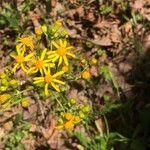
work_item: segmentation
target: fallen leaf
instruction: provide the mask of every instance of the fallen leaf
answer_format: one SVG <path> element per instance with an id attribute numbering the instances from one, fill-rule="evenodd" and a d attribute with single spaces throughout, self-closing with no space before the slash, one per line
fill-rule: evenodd
<path id="1" fill-rule="evenodd" d="M 98 70 L 97 66 L 92 66 L 90 69 L 90 71 L 91 75 L 97 77 L 98 75 Z"/>
<path id="2" fill-rule="evenodd" d="M 6 131 L 11 131 L 13 127 L 13 122 L 11 121 L 9 121 L 5 123 L 4 124 L 3 126 Z"/>
<path id="3" fill-rule="evenodd" d="M 94 39 L 86 39 L 96 45 L 103 46 L 112 46 L 112 41 L 111 41 L 109 36 L 104 36 L 100 39 L 97 39 L 99 38 L 92 40 Z"/>
<path id="4" fill-rule="evenodd" d="M 97 128 L 97 129 L 99 132 L 102 137 L 104 133 L 105 133 L 106 129 L 104 121 L 102 118 L 98 118 L 100 119 L 95 120 L 95 124 Z"/>

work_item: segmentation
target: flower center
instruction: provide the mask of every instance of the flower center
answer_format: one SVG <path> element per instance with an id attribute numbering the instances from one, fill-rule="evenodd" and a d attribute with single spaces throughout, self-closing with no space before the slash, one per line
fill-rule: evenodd
<path id="1" fill-rule="evenodd" d="M 38 69 L 43 68 L 43 61 L 40 60 L 36 60 L 35 63 L 35 65 Z"/>
<path id="2" fill-rule="evenodd" d="M 46 75 L 45 78 L 44 78 L 46 83 L 50 83 L 52 80 L 52 76 L 50 75 Z"/>
<path id="3" fill-rule="evenodd" d="M 21 55 L 17 55 L 19 56 L 15 56 L 17 57 L 15 58 L 17 63 L 21 63 L 24 62 L 24 57 Z"/>
<path id="4" fill-rule="evenodd" d="M 58 55 L 63 56 L 65 56 L 67 52 L 66 48 L 62 47 L 60 47 L 57 51 Z"/>

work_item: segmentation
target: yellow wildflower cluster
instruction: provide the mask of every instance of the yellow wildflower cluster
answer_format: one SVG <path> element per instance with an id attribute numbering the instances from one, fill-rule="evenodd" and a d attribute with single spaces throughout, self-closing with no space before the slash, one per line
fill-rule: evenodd
<path id="1" fill-rule="evenodd" d="M 44 34 L 52 40 L 52 39 L 61 38 L 67 38 L 68 36 L 68 32 L 63 28 L 62 27 L 62 21 L 61 23 L 58 19 L 52 26 L 48 26 L 44 24 L 44 25 L 36 27 L 35 28 L 35 32 L 37 39 L 38 39 L 40 40 L 43 34 Z"/>
<path id="2" fill-rule="evenodd" d="M 59 121 L 60 123 L 61 124 L 56 127 L 60 129 L 62 128 L 69 129 L 73 129 L 75 125 L 81 122 L 82 120 L 80 117 L 69 112 L 65 113 L 62 113 L 62 117 Z"/>
<path id="3" fill-rule="evenodd" d="M 77 100 L 72 98 L 73 99 L 68 100 L 68 101 L 67 105 L 65 105 L 66 110 L 65 112 L 61 112 L 60 114 L 60 118 L 58 120 L 58 125 L 55 127 L 61 129 L 63 128 L 66 129 L 72 129 L 78 124 L 82 122 L 86 119 L 89 114 L 90 110 L 91 112 L 91 107 L 90 109 L 89 105 L 82 105 L 78 103 L 77 104 Z"/>
<path id="4" fill-rule="evenodd" d="M 1 78 L 0 83 L 1 86 L 0 87 L 0 92 L 4 92 L 10 89 L 11 88 L 15 88 L 19 83 L 16 79 L 12 79 L 12 77 L 10 73 L 10 70 L 8 68 L 4 68 L 4 70 L 0 75 L 0 80 Z"/>
<path id="5" fill-rule="evenodd" d="M 68 71 L 69 62 L 68 58 L 71 57 L 76 58 L 75 55 L 70 52 L 70 50 L 74 47 L 68 45 L 67 41 L 64 39 L 59 39 L 55 41 L 53 40 L 50 41 L 51 45 L 51 48 L 43 48 L 43 50 L 39 51 L 41 52 L 37 51 L 38 47 L 35 46 L 33 38 L 31 36 L 19 38 L 17 41 L 16 48 L 16 53 L 12 53 L 11 56 L 14 60 L 14 65 L 12 71 L 14 73 L 16 73 L 18 69 L 22 69 L 26 74 L 33 75 L 33 83 L 36 84 L 41 85 L 41 84 L 45 86 L 45 95 L 49 95 L 49 86 L 53 87 L 57 92 L 61 92 L 59 88 L 56 84 L 64 85 L 66 83 L 62 81 L 58 79 L 58 78 Z M 60 21 L 56 21 L 50 32 L 55 33 L 60 29 L 61 25 L 62 25 Z M 43 29 L 41 26 L 41 30 L 35 30 L 36 34 L 38 35 L 44 33 L 46 34 L 48 32 L 46 27 L 43 26 Z"/>
<path id="6" fill-rule="evenodd" d="M 98 62 L 96 58 L 94 57 L 93 56 L 90 60 L 86 60 L 85 58 L 81 60 L 81 65 L 83 69 L 83 71 L 81 73 L 81 78 L 83 78 L 85 80 L 90 80 L 92 78 L 92 74 L 91 73 L 90 68 L 94 66 L 94 67 L 98 65 Z"/>

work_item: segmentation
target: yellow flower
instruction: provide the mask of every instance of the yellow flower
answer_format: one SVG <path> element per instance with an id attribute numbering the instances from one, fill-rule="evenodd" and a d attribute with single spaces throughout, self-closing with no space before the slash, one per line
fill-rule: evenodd
<path id="1" fill-rule="evenodd" d="M 90 106 L 86 105 L 88 106 L 85 106 L 81 107 L 82 112 L 86 113 L 90 112 L 91 109 Z"/>
<path id="2" fill-rule="evenodd" d="M 70 120 L 74 119 L 74 115 L 73 115 L 70 113 L 66 113 L 65 115 L 65 119 L 69 121 Z"/>
<path id="3" fill-rule="evenodd" d="M 18 44 L 17 44 L 21 49 L 22 47 L 25 52 L 26 48 L 27 47 L 28 47 L 33 51 L 34 50 L 34 46 L 32 37 L 30 36 L 28 37 L 19 38 L 17 41 Z"/>
<path id="4" fill-rule="evenodd" d="M 68 32 L 66 30 L 62 30 L 64 31 L 60 31 L 62 32 L 60 33 L 61 37 L 66 37 L 67 39 L 68 35 Z"/>
<path id="5" fill-rule="evenodd" d="M 79 116 L 75 116 L 74 121 L 74 123 L 78 123 L 82 120 Z"/>
<path id="6" fill-rule="evenodd" d="M 60 39 L 59 41 L 60 45 L 59 45 L 54 41 L 52 41 L 52 44 L 58 49 L 54 51 L 50 51 L 47 53 L 49 56 L 48 58 L 52 60 L 52 62 L 56 62 L 59 58 L 58 65 L 59 66 L 60 66 L 64 60 L 65 65 L 67 66 L 69 65 L 67 57 L 67 55 L 72 57 L 75 58 L 75 57 L 76 56 L 68 51 L 74 47 L 71 46 L 67 47 L 67 43 L 66 39 L 65 41 L 63 41 Z"/>
<path id="7" fill-rule="evenodd" d="M 43 32 L 46 33 L 47 33 L 47 27 L 48 26 L 44 25 L 41 27 Z"/>
<path id="8" fill-rule="evenodd" d="M 34 82 L 32 83 L 36 84 L 44 82 L 45 84 L 45 95 L 48 95 L 49 91 L 48 93 L 48 86 L 50 85 L 58 92 L 60 92 L 60 89 L 58 88 L 59 87 L 54 84 L 57 83 L 64 85 L 65 83 L 63 81 L 56 79 L 57 77 L 62 75 L 63 74 L 65 73 L 62 71 L 58 72 L 53 75 L 51 75 L 49 66 L 47 71 L 45 68 L 44 70 L 45 76 L 43 77 L 37 77 L 33 78 Z"/>
<path id="9" fill-rule="evenodd" d="M 22 107 L 27 108 L 29 105 L 29 100 L 25 98 L 23 99 L 22 99 L 21 103 Z"/>
<path id="10" fill-rule="evenodd" d="M 0 104 L 2 104 L 6 102 L 11 96 L 11 95 L 7 93 L 5 94 L 0 95 Z"/>
<path id="11" fill-rule="evenodd" d="M 6 102 L 6 103 L 2 105 L 3 110 L 4 109 L 8 108 L 11 104 L 10 102 Z"/>
<path id="12" fill-rule="evenodd" d="M 68 112 L 64 114 L 63 118 L 60 119 L 62 119 L 62 123 L 55 128 L 57 128 L 62 129 L 60 128 L 70 129 L 74 128 L 75 125 L 82 121 L 82 119 L 78 116 L 71 114 L 73 113 Z"/>
<path id="13" fill-rule="evenodd" d="M 35 34 L 38 36 L 42 35 L 43 31 L 41 25 L 40 27 L 36 27 L 35 30 Z"/>
<path id="14" fill-rule="evenodd" d="M 3 92 L 7 90 L 8 86 L 0 86 L 0 91 Z"/>
<path id="15" fill-rule="evenodd" d="M 97 63 L 97 59 L 96 58 L 92 58 L 90 62 L 91 65 L 96 65 Z"/>
<path id="16" fill-rule="evenodd" d="M 2 79 L 7 78 L 7 75 L 5 73 L 1 73 L 0 75 L 0 79 L 1 77 Z"/>
<path id="17" fill-rule="evenodd" d="M 70 98 L 70 102 L 72 105 L 76 104 L 76 99 L 72 98 L 71 100 Z"/>
<path id="18" fill-rule="evenodd" d="M 57 20 L 52 27 L 51 32 L 54 33 L 56 32 L 61 28 L 62 24 L 59 20 Z"/>
<path id="19" fill-rule="evenodd" d="M 5 78 L 1 80 L 1 83 L 4 85 L 8 86 L 8 82 L 6 78 Z"/>
<path id="20" fill-rule="evenodd" d="M 66 129 L 70 129 L 74 128 L 74 124 L 73 120 L 71 120 L 67 122 L 64 124 L 64 126 Z"/>
<path id="21" fill-rule="evenodd" d="M 87 65 L 87 63 L 86 59 L 82 59 L 81 62 L 81 63 L 85 65 L 86 63 Z"/>
<path id="22" fill-rule="evenodd" d="M 9 81 L 9 84 L 12 86 L 16 86 L 17 84 L 17 80 L 13 79 Z"/>
<path id="23" fill-rule="evenodd" d="M 40 59 L 39 57 L 35 58 L 32 59 L 33 64 L 32 68 L 31 66 L 28 72 L 29 73 L 35 73 L 39 71 L 40 71 L 41 75 L 43 75 L 43 69 L 45 69 L 45 67 L 54 67 L 54 64 L 50 63 L 49 64 L 50 60 L 44 60 L 47 50 L 46 48 L 45 48 L 42 53 Z"/>
<path id="24" fill-rule="evenodd" d="M 86 79 L 87 80 L 91 78 L 91 75 L 89 71 L 88 70 L 84 70 L 86 71 L 83 71 L 81 75 L 83 79 Z"/>
<path id="25" fill-rule="evenodd" d="M 62 69 L 62 71 L 67 72 L 69 71 L 69 67 L 67 66 L 63 66 Z"/>
<path id="26" fill-rule="evenodd" d="M 27 68 L 25 68 L 24 63 L 25 62 L 26 62 L 30 61 L 34 54 L 35 53 L 30 53 L 29 55 L 25 56 L 24 57 L 24 52 L 26 51 L 23 51 L 21 52 L 18 45 L 17 47 L 16 45 L 17 55 L 12 55 L 10 56 L 14 58 L 16 62 L 14 68 L 13 66 L 12 72 L 15 73 L 17 69 L 17 68 L 21 67 L 24 72 L 27 72 Z"/>
<path id="27" fill-rule="evenodd" d="M 40 27 L 35 27 L 35 33 L 37 37 L 38 40 L 40 40 L 42 36 L 43 32 L 41 25 Z"/>
<path id="28" fill-rule="evenodd" d="M 85 114 L 81 111 L 79 111 L 79 114 L 80 118 L 85 118 Z"/>

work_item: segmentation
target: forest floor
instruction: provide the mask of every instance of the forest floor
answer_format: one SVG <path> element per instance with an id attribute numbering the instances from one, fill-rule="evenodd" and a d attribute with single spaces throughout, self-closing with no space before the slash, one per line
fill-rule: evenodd
<path id="1" fill-rule="evenodd" d="M 150 0 L 11 0 L 2 0 L 0 3 L 0 86 L 0 150 L 106 150 L 146 150 L 150 149 L 150 94 L 149 90 L 150 84 Z M 49 60 L 48 65 L 41 71 L 40 69 L 33 73 L 32 66 L 36 64 L 33 60 L 41 58 Z M 46 78 L 50 64 L 54 65 L 51 70 L 52 77 Z M 32 57 L 31 59 L 24 61 L 23 57 L 20 53 Z M 15 63 L 19 64 L 14 70 Z M 25 65 L 25 70 L 20 64 Z M 48 93 L 45 87 L 48 85 Z M 57 50 L 55 55 L 53 50 Z M 42 63 L 38 63 L 38 68 Z M 68 49 L 65 49 L 67 45 Z"/>

